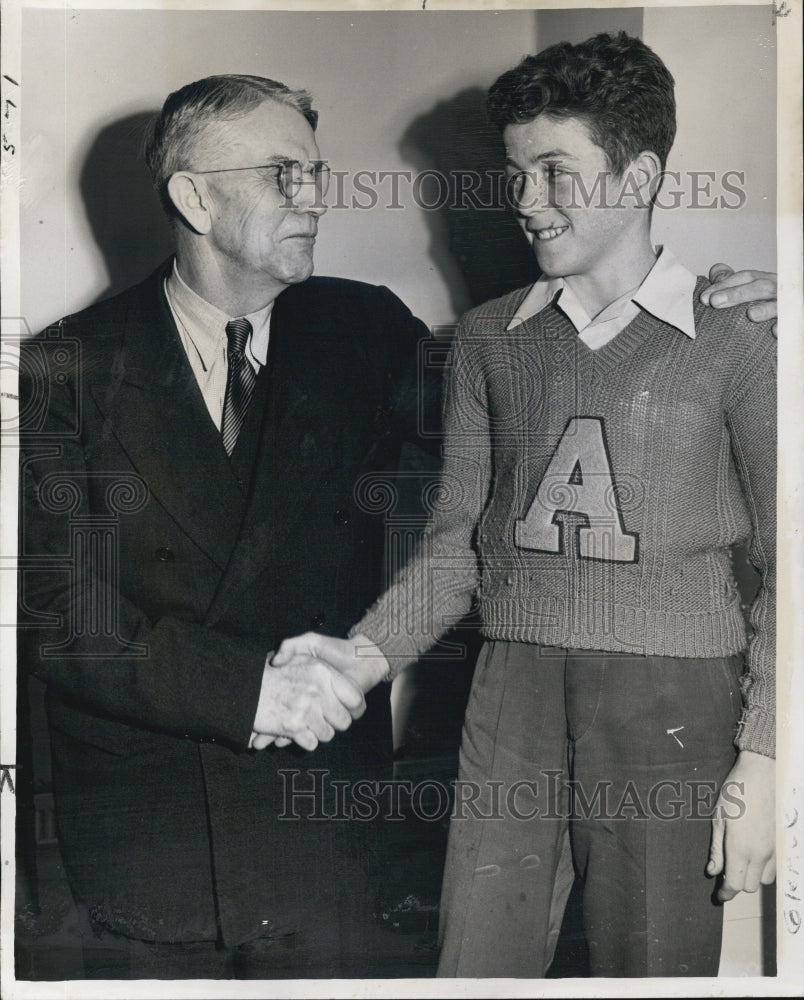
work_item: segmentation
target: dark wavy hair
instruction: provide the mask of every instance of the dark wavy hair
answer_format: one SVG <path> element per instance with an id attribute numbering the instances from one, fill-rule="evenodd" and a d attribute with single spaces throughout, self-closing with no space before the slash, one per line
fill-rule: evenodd
<path id="1" fill-rule="evenodd" d="M 577 45 L 564 42 L 553 45 L 536 55 L 525 57 L 519 65 L 499 77 L 489 90 L 487 108 L 489 118 L 501 131 L 508 125 L 530 122 L 543 113 L 559 119 L 578 118 L 585 123 L 594 142 L 602 148 L 614 173 L 620 177 L 628 165 L 641 151 L 650 150 L 658 156 L 663 170 L 676 133 L 676 116 L 673 78 L 660 58 L 638 38 L 620 32 L 616 34 L 601 33 Z"/>
<path id="2" fill-rule="evenodd" d="M 159 115 L 153 123 L 145 140 L 144 155 L 154 185 L 168 214 L 175 217 L 175 209 L 167 192 L 167 183 L 171 175 L 183 169 L 191 169 L 193 155 L 205 139 L 210 126 L 241 118 L 267 99 L 296 108 L 315 131 L 319 113 L 313 109 L 310 95 L 304 90 L 292 90 L 282 83 L 258 76 L 229 74 L 208 77 L 186 85 L 168 96 Z"/>

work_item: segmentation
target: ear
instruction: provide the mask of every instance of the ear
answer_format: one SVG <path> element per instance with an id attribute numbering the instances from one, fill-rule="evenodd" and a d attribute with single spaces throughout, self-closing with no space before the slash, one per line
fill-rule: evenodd
<path id="1" fill-rule="evenodd" d="M 205 235 L 210 231 L 212 224 L 212 219 L 210 211 L 210 194 L 204 180 L 195 175 L 185 172 L 177 172 L 170 176 L 167 185 L 168 194 L 176 209 L 188 225 L 198 234 Z"/>
<path id="2" fill-rule="evenodd" d="M 632 162 L 631 168 L 636 178 L 639 189 L 644 195 L 644 205 L 650 206 L 657 192 L 662 180 L 662 169 L 659 157 L 652 150 L 645 150 L 638 154 Z"/>

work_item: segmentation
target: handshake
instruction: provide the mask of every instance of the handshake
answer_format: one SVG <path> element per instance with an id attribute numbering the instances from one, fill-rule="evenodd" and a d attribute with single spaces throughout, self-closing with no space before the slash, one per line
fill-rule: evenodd
<path id="1" fill-rule="evenodd" d="M 261 750 L 272 744 L 282 748 L 294 742 L 308 751 L 314 750 L 318 743 L 332 740 L 336 730 L 343 731 L 364 713 L 366 704 L 364 695 L 388 675 L 388 662 L 377 646 L 364 636 L 358 635 L 350 639 L 338 639 L 311 632 L 284 641 L 274 656 L 266 661 L 250 745 L 252 749 Z"/>

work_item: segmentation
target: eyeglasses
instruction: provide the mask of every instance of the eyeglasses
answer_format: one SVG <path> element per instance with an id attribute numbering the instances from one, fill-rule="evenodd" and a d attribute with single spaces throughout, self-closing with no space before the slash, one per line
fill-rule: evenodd
<path id="1" fill-rule="evenodd" d="M 293 160 L 285 160 L 272 164 L 227 168 L 212 170 L 190 171 L 199 174 L 210 174 L 251 170 L 270 172 L 273 176 L 273 182 L 285 199 L 292 200 L 298 196 L 304 185 L 311 184 L 315 187 L 316 201 L 325 196 L 329 186 L 331 171 L 326 161 L 311 161 L 309 169 L 304 169 L 299 161 Z"/>

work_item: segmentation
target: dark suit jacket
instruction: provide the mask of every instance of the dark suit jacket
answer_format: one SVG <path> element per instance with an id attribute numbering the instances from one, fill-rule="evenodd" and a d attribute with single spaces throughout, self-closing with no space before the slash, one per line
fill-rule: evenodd
<path id="1" fill-rule="evenodd" d="M 417 439 L 417 344 L 428 332 L 388 290 L 339 279 L 315 278 L 286 290 L 274 304 L 268 365 L 259 376 L 246 424 L 229 461 L 184 354 L 162 290 L 167 264 L 140 285 L 62 321 L 22 349 L 21 662 L 46 682 L 60 841 L 71 885 L 97 921 L 131 936 L 165 941 L 221 938 L 228 945 L 337 919 L 345 904 L 364 906 L 374 851 L 368 824 L 319 818 L 333 813 L 330 780 L 382 776 L 392 750 L 387 686 L 373 696 L 364 719 L 312 755 L 292 748 L 247 751 L 266 655 L 285 637 L 310 629 L 344 635 L 383 587 L 384 509 L 356 487 L 364 474 L 395 471 L 402 444 Z M 432 417 L 439 389 L 431 380 L 421 401 Z"/>

